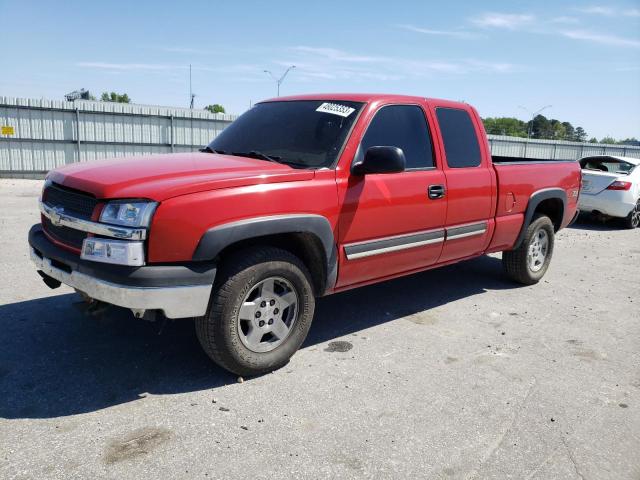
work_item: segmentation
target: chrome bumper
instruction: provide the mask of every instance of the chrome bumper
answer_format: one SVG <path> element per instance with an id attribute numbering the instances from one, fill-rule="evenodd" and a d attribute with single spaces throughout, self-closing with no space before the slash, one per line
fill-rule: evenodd
<path id="1" fill-rule="evenodd" d="M 38 255 L 34 249 L 30 248 L 31 259 L 43 273 L 79 291 L 94 299 L 133 310 L 161 310 L 167 318 L 181 318 L 202 316 L 206 314 L 212 285 L 198 285 L 155 287 L 139 287 L 120 285 L 96 278 L 74 270 L 69 273 L 54 266 L 48 257 Z"/>

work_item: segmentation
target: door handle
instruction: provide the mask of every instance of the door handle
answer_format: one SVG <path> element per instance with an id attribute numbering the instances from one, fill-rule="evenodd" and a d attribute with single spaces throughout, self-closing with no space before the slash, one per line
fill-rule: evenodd
<path id="1" fill-rule="evenodd" d="M 445 186 L 441 184 L 438 184 L 434 185 L 430 185 L 428 188 L 428 197 L 431 199 L 436 199 L 443 198 L 445 195 Z"/>

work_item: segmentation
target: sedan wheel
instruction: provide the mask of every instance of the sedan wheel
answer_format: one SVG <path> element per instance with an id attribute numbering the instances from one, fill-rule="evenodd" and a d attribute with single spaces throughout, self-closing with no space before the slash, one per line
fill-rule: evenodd
<path id="1" fill-rule="evenodd" d="M 634 208 L 625 219 L 626 226 L 631 229 L 639 228 L 640 224 L 640 200 L 639 200 Z"/>

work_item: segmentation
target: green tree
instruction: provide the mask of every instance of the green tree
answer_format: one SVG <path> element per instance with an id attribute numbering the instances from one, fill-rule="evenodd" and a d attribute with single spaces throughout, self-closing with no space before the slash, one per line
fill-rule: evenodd
<path id="1" fill-rule="evenodd" d="M 593 137 L 590 139 L 589 139 L 588 143 L 598 143 L 598 142 L 597 138 Z"/>
<path id="2" fill-rule="evenodd" d="M 486 132 L 489 134 L 519 137 L 527 137 L 527 130 L 526 123 L 518 119 L 509 117 L 504 117 L 494 118 L 490 117 L 483 120 Z"/>
<path id="3" fill-rule="evenodd" d="M 226 113 L 225 109 L 222 105 L 218 104 L 214 104 L 204 107 L 204 109 L 214 114 L 221 113 Z"/>
<path id="4" fill-rule="evenodd" d="M 575 129 L 575 132 L 573 140 L 580 142 L 585 142 L 587 138 L 587 134 L 585 130 L 581 127 L 580 126 Z"/>
<path id="5" fill-rule="evenodd" d="M 564 141 L 565 140 L 570 141 L 574 141 L 576 136 L 576 131 L 570 122 L 562 122 L 562 126 L 564 127 L 565 131 Z"/>
<path id="6" fill-rule="evenodd" d="M 550 121 L 544 116 L 539 114 L 531 120 L 528 124 L 530 128 L 531 132 L 531 137 L 541 139 L 548 139 L 553 138 L 553 128 Z"/>
<path id="7" fill-rule="evenodd" d="M 551 139 L 562 140 L 566 139 L 567 132 L 566 128 L 562 123 L 555 119 L 552 119 L 549 123 L 550 129 Z"/>
<path id="8" fill-rule="evenodd" d="M 105 102 L 124 103 L 130 103 L 130 99 L 127 93 L 119 94 L 115 92 L 104 92 L 101 96 L 101 101 Z"/>
<path id="9" fill-rule="evenodd" d="M 609 136 L 606 136 L 601 139 L 599 143 L 606 144 L 615 144 L 617 143 L 615 139 Z"/>

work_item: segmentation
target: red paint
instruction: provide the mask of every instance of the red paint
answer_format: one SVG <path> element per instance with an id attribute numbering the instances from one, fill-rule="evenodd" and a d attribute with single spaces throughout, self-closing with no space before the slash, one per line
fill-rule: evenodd
<path id="1" fill-rule="evenodd" d="M 328 219 L 333 229 L 339 253 L 337 291 L 455 262 L 493 251 L 507 250 L 512 247 L 520 231 L 529 199 L 534 192 L 548 188 L 563 188 L 567 194 L 568 203 L 561 226 L 568 224 L 576 212 L 580 175 L 578 163 L 558 163 L 522 165 L 493 165 L 481 119 L 473 107 L 463 103 L 396 95 L 329 94 L 279 98 L 283 101 L 311 99 L 360 101 L 365 104 L 334 170 L 297 170 L 288 166 L 252 159 L 205 153 L 187 153 L 128 158 L 70 165 L 51 172 L 49 178 L 68 187 L 90 192 L 100 199 L 127 198 L 145 198 L 160 202 L 152 223 L 148 244 L 148 263 L 189 262 L 201 237 L 209 228 L 229 222 L 260 216 L 303 213 L 322 215 Z M 384 175 L 352 176 L 349 171 L 354 155 L 367 126 L 379 108 L 391 104 L 416 104 L 424 110 L 431 132 L 436 168 Z M 480 167 L 452 169 L 447 166 L 442 139 L 435 113 L 436 107 L 451 107 L 467 111 L 471 117 L 479 139 L 482 161 Z M 348 261 L 344 251 L 345 244 L 410 233 L 454 227 L 486 221 L 487 228 L 484 234 Z M 426 189 L 432 184 L 446 185 L 446 198 L 429 200 Z"/>

